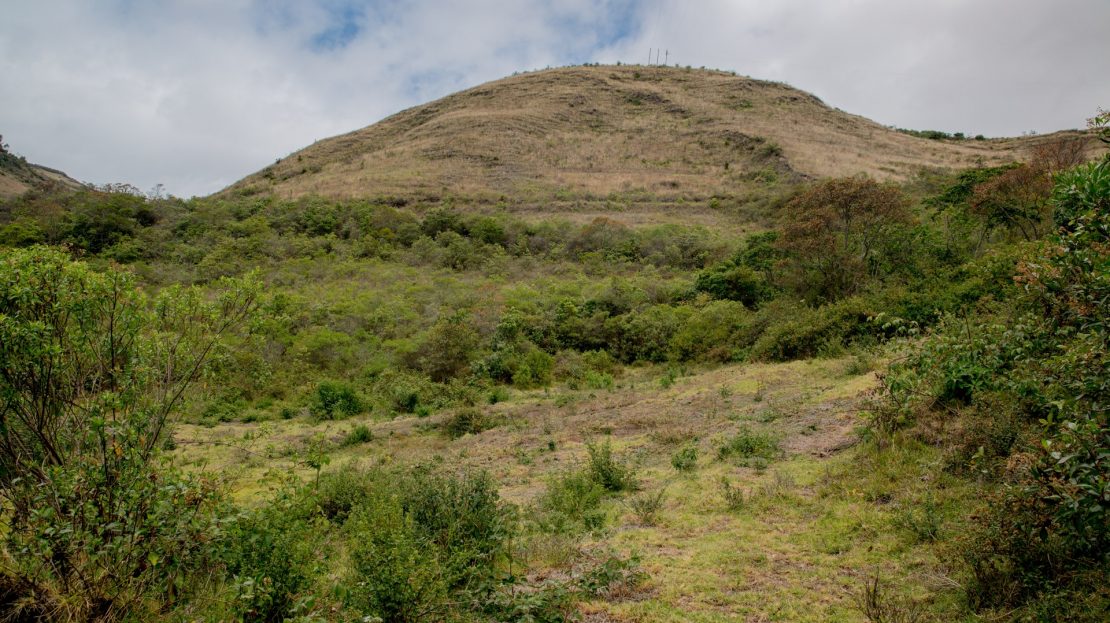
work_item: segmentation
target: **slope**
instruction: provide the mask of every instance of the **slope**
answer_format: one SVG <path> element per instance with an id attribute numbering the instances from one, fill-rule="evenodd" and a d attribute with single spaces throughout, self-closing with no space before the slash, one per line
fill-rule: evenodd
<path id="1" fill-rule="evenodd" d="M 0 148 L 0 199 L 15 197 L 33 188 L 56 185 L 72 189 L 83 187 L 81 183 L 58 170 L 28 162 L 23 158 Z"/>
<path id="2" fill-rule="evenodd" d="M 780 182 L 863 173 L 882 179 L 905 180 L 925 169 L 955 169 L 1022 159 L 1024 149 L 1044 137 L 982 140 L 930 140 L 905 134 L 825 105 L 817 97 L 780 83 L 757 80 L 720 71 L 638 66 L 587 66 L 544 70 L 495 81 L 401 112 L 369 127 L 317 142 L 234 184 L 224 194 L 269 194 L 281 196 L 440 198 L 450 196 L 526 203 L 531 200 L 651 197 L 658 200 L 734 195 Z"/>

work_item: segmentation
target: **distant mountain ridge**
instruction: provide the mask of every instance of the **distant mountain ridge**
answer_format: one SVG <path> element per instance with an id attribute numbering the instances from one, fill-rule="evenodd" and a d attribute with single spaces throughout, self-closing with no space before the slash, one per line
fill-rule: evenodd
<path id="1" fill-rule="evenodd" d="M 741 193 L 754 187 L 820 177 L 865 174 L 881 179 L 906 180 L 926 169 L 956 169 L 1021 160 L 1029 147 L 1054 135 L 988 140 L 932 140 L 908 134 L 827 106 L 813 95 L 784 84 L 753 79 L 722 71 L 654 66 L 580 66 L 532 72 L 490 82 L 396 114 L 370 126 L 314 143 L 239 181 L 220 193 L 246 195 L 353 197 L 482 197 L 504 201 L 524 201 L 554 197 L 608 198 L 645 193 L 655 198 L 700 198 Z"/>

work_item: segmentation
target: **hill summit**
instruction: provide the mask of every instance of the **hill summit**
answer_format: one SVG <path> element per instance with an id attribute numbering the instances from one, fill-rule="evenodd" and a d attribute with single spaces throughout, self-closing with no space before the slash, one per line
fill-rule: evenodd
<path id="1" fill-rule="evenodd" d="M 770 182 L 864 173 L 880 179 L 905 180 L 923 169 L 954 169 L 1020 159 L 1019 150 L 1032 139 L 931 140 L 901 132 L 827 106 L 815 96 L 781 83 L 758 80 L 723 71 L 652 66 L 577 66 L 526 73 L 491 82 L 401 112 L 365 128 L 314 143 L 231 186 L 225 192 L 293 197 L 315 195 L 337 198 L 397 196 L 401 197 L 486 196 L 520 199 L 547 197 L 564 193 L 599 198 L 630 192 L 646 192 L 655 197 L 701 197 L 731 193 Z"/>

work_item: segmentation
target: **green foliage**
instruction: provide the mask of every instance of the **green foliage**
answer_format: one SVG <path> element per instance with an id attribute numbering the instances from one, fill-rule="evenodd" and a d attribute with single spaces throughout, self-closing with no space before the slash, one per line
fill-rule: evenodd
<path id="1" fill-rule="evenodd" d="M 405 512 L 399 500 L 393 497 L 377 499 L 373 509 L 362 507 L 356 511 L 346 526 L 349 531 L 351 567 L 349 603 L 360 612 L 378 617 L 389 623 L 413 623 L 441 618 L 448 610 L 448 588 L 435 547 Z"/>
<path id="2" fill-rule="evenodd" d="M 638 483 L 633 470 L 616 458 L 613 454 L 610 442 L 607 440 L 600 444 L 593 442 L 586 444 L 588 455 L 587 472 L 592 480 L 609 492 L 631 491 L 638 489 Z"/>
<path id="3" fill-rule="evenodd" d="M 940 539 L 943 522 L 943 518 L 939 504 L 931 497 L 927 497 L 919 503 L 905 509 L 896 519 L 896 525 L 910 533 L 916 542 L 932 542 Z"/>
<path id="4" fill-rule="evenodd" d="M 654 492 L 644 492 L 632 497 L 628 501 L 628 505 L 632 510 L 640 524 L 647 526 L 655 525 L 658 514 L 662 509 L 665 499 L 666 487 L 662 487 Z"/>
<path id="5" fill-rule="evenodd" d="M 560 352 L 556 359 L 553 374 L 555 378 L 565 380 L 572 389 L 583 387 L 590 389 L 607 389 L 614 386 L 614 376 L 620 373 L 620 364 L 606 351 L 588 351 L 581 353 L 569 350 L 565 350 Z"/>
<path id="6" fill-rule="evenodd" d="M 685 472 L 691 472 L 697 469 L 698 450 L 696 444 L 690 443 L 680 448 L 673 453 L 671 457 L 671 465 L 676 471 Z"/>
<path id="7" fill-rule="evenodd" d="M 777 441 L 774 437 L 768 434 L 760 433 L 744 428 L 718 446 L 717 454 L 719 460 L 754 459 L 760 459 L 767 461 L 780 457 L 781 450 Z"/>
<path id="8" fill-rule="evenodd" d="M 545 491 L 537 503 L 537 511 L 534 515 L 535 520 L 542 531 L 560 534 L 599 530 L 604 525 L 605 516 L 600 507 L 602 499 L 606 492 L 605 488 L 593 479 L 590 473 L 583 471 L 571 471 L 554 477 L 548 481 Z"/>
<path id="9" fill-rule="evenodd" d="M 750 308 L 754 308 L 774 295 L 774 290 L 762 275 L 745 265 L 723 264 L 698 274 L 694 287 L 696 291 L 705 293 L 717 299 L 737 301 Z"/>
<path id="10" fill-rule="evenodd" d="M 1083 591 L 1086 573 L 1103 565 L 1110 547 L 1110 497 L 1106 406 L 1110 401 L 1110 355 L 1107 348 L 1107 300 L 1110 293 L 1110 237 L 1108 165 L 1105 161 L 1077 167 L 1057 175 L 1051 199 L 1058 231 L 1051 244 L 1029 247 L 1015 275 L 1022 292 L 995 306 L 985 306 L 976 314 L 949 317 L 907 358 L 885 377 L 887 404 L 878 412 L 876 428 L 892 431 L 905 426 L 951 426 L 965 450 L 957 456 L 979 475 L 1003 484 L 990 496 L 971 530 L 962 537 L 958 557 L 968 575 L 967 597 L 975 609 L 1041 610 L 1059 596 Z M 915 532 L 934 533 L 926 517 Z"/>
<path id="11" fill-rule="evenodd" d="M 666 360 L 668 344 L 691 313 L 689 308 L 666 305 L 657 305 L 611 318 L 605 324 L 605 330 L 608 335 L 613 355 L 623 362 L 645 361 L 660 362 Z"/>
<path id="12" fill-rule="evenodd" d="M 473 355 L 479 344 L 479 337 L 474 330 L 468 317 L 460 312 L 440 320 L 431 329 L 423 341 L 411 357 L 414 367 L 425 373 L 434 381 L 443 382 L 459 375 L 468 369 Z"/>
<path id="13" fill-rule="evenodd" d="M 342 442 L 344 446 L 362 445 L 368 443 L 374 439 L 372 432 L 368 426 L 364 424 L 359 424 L 350 430 L 344 437 Z"/>
<path id="14" fill-rule="evenodd" d="M 461 408 L 454 413 L 443 422 L 443 429 L 448 438 L 455 439 L 468 434 L 478 434 L 495 426 L 495 420 L 476 408 Z"/>
<path id="15" fill-rule="evenodd" d="M 727 477 L 723 476 L 718 480 L 718 486 L 727 509 L 734 512 L 744 509 L 750 501 L 750 496 L 742 489 L 733 485 Z"/>
<path id="16" fill-rule="evenodd" d="M 798 307 L 792 309 L 779 307 L 767 311 L 783 315 L 779 321 L 769 325 L 750 347 L 749 354 L 750 359 L 780 361 L 825 355 L 839 355 L 844 347 L 854 342 L 881 335 L 886 331 L 871 319 L 877 316 L 868 300 L 857 297 L 852 297 L 817 309 Z"/>
<path id="17" fill-rule="evenodd" d="M 406 469 L 345 470 L 323 474 L 317 487 L 305 495 L 328 520 L 342 524 L 351 562 L 348 574 L 342 580 L 341 591 L 348 606 L 362 615 L 378 616 L 386 621 L 419 621 L 440 619 L 445 612 L 486 593 L 497 579 L 514 523 L 508 508 L 501 503 L 493 481 L 482 472 L 446 473 L 427 465 Z"/>
<path id="18" fill-rule="evenodd" d="M 328 420 L 345 418 L 362 413 L 365 407 L 355 388 L 346 383 L 331 381 L 326 381 L 318 384 L 310 406 L 310 411 L 316 418 Z"/>
<path id="19" fill-rule="evenodd" d="M 6 582 L 23 588 L 13 602 L 75 620 L 114 617 L 122 609 L 138 612 L 160 608 L 176 590 L 187 590 L 188 575 L 203 567 L 211 555 L 209 532 L 218 532 L 216 494 L 210 487 L 159 468 L 155 460 L 184 391 L 203 373 L 210 352 L 253 312 L 257 286 L 250 283 L 231 284 L 217 301 L 206 300 L 195 289 L 167 288 L 151 301 L 139 292 L 129 275 L 114 271 L 99 273 L 55 250 L 34 247 L 3 253 L 0 262 L 0 372 L 0 420 L 5 434 L 0 442 L 0 495 L 3 499 Z"/>
<path id="20" fill-rule="evenodd" d="M 586 451 L 589 457 L 585 467 L 589 477 L 607 491 L 617 492 L 622 491 L 634 491 L 639 488 L 634 471 L 614 457 L 612 445 L 607 440 L 603 443 L 586 443 Z"/>
<path id="21" fill-rule="evenodd" d="M 304 497 L 286 488 L 271 502 L 263 507 L 242 513 L 231 522 L 221 543 L 221 559 L 226 567 L 231 592 L 229 609 L 239 620 L 263 622 L 282 621 L 295 614 L 300 599 L 320 567 L 316 551 L 319 546 L 320 527 L 314 524 L 304 503 Z"/>
<path id="22" fill-rule="evenodd" d="M 931 140 L 962 140 L 966 137 L 963 132 L 952 133 L 936 130 L 917 130 L 901 128 L 896 128 L 897 131 L 908 135 Z"/>
<path id="23" fill-rule="evenodd" d="M 35 221 L 28 219 L 20 219 L 0 227 L 0 245 L 18 247 L 30 246 L 46 242 L 46 234 Z"/>
<path id="24" fill-rule="evenodd" d="M 964 205 L 971 199 L 976 187 L 1018 166 L 1014 163 L 995 167 L 982 167 L 970 169 L 960 172 L 956 177 L 955 182 L 946 187 L 941 193 L 927 200 L 928 204 L 939 208 L 954 207 Z"/>

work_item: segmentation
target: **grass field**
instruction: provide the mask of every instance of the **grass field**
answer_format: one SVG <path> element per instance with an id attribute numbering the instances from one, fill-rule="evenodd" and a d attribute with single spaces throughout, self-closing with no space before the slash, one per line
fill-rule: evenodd
<path id="1" fill-rule="evenodd" d="M 860 445 L 855 430 L 876 379 L 867 362 L 856 356 L 841 359 L 733 366 L 682 373 L 657 367 L 629 368 L 611 390 L 559 390 L 515 391 L 506 401 L 481 409 L 496 427 L 451 441 L 440 428 L 453 413 L 385 420 L 366 417 L 323 424 L 303 417 L 262 423 L 230 423 L 207 427 L 183 425 L 176 430 L 177 462 L 224 475 L 241 501 L 257 499 L 290 468 L 311 479 L 313 470 L 303 464 L 306 447 L 324 448 L 330 460 L 324 471 L 349 469 L 362 465 L 442 461 L 445 465 L 478 467 L 494 474 L 504 497 L 527 511 L 551 477 L 582 465 L 588 442 L 605 439 L 637 475 L 641 490 L 607 498 L 605 528 L 580 536 L 536 535 L 519 543 L 519 559 L 537 579 L 567 573 L 580 559 L 611 550 L 638 557 L 649 579 L 635 591 L 580 605 L 586 621 L 863 621 L 857 602 L 861 587 L 877 573 L 907 599 L 930 601 L 935 612 L 954 588 L 938 569 L 934 548 L 891 526 L 920 503 L 932 450 L 911 445 L 877 452 L 869 445 Z M 768 458 L 719 458 L 719 448 L 739 433 L 771 439 L 777 450 Z M 679 473 L 670 465 L 673 453 L 690 445 L 698 450 L 695 469 Z M 369 442 L 344 445 L 349 430 L 364 424 L 373 432 Z M 952 484 L 949 506 L 969 495 L 966 484 Z M 724 494 L 722 480 L 734 491 L 731 504 Z"/>

